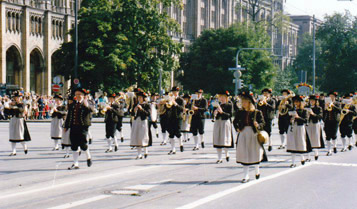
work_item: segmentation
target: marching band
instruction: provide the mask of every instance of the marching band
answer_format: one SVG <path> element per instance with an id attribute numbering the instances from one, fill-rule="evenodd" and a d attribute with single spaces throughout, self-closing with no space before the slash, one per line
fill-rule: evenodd
<path id="1" fill-rule="evenodd" d="M 196 90 L 194 95 L 187 94 L 180 95 L 180 87 L 173 86 L 169 93 L 162 96 L 156 93 L 150 94 L 139 88 L 130 88 L 125 92 L 113 93 L 108 96 L 108 103 L 101 105 L 99 112 L 104 115 L 105 129 L 105 138 L 108 144 L 105 153 L 117 152 L 119 148 L 118 140 L 124 141 L 122 129 L 124 116 L 129 114 L 131 126 L 130 146 L 137 151 L 136 159 L 143 159 L 148 157 L 148 148 L 153 145 L 152 127 L 156 138 L 160 138 L 158 127 L 159 122 L 161 129 L 161 147 L 169 141 L 171 148 L 167 154 L 176 155 L 176 142 L 179 146 L 180 152 L 184 152 L 184 142 L 189 142 L 191 133 L 194 140 L 193 152 L 205 147 L 205 120 L 209 104 L 213 107 L 212 116 L 213 120 L 213 146 L 217 152 L 217 164 L 223 163 L 222 156 L 224 150 L 224 157 L 228 163 L 230 159 L 229 151 L 236 146 L 236 162 L 243 166 L 244 176 L 242 182 L 249 182 L 249 166 L 255 166 L 255 179 L 260 179 L 260 163 L 269 160 L 265 150 L 272 151 L 273 147 L 271 135 L 274 118 L 277 118 L 281 142 L 278 149 L 284 149 L 291 154 L 292 161 L 290 167 L 296 167 L 295 159 L 298 154 L 301 158 L 301 164 L 311 161 L 309 153 L 313 152 L 315 161 L 319 159 L 319 150 L 327 148 L 327 157 L 337 153 L 337 135 L 339 131 L 342 142 L 341 153 L 352 149 L 357 145 L 357 117 L 357 92 L 349 93 L 340 98 L 337 92 L 331 91 L 326 98 L 324 94 L 304 96 L 298 95 L 287 89 L 281 90 L 281 96 L 273 96 L 272 89 L 264 88 L 259 96 L 247 91 L 241 92 L 238 97 L 232 97 L 228 91 L 223 90 L 217 93 L 216 100 L 209 101 L 204 98 L 202 89 Z M 88 168 L 93 164 L 88 144 L 91 144 L 92 137 L 89 130 L 93 113 L 98 112 L 87 89 L 79 88 L 65 98 L 60 95 L 53 96 L 55 100 L 51 112 L 51 138 L 54 142 L 54 151 L 60 149 L 60 144 L 66 152 L 64 158 L 68 158 L 72 149 L 73 163 L 68 169 L 79 169 L 79 156 L 82 150 L 86 155 Z M 15 92 L 12 97 L 13 101 L 4 109 L 11 117 L 9 125 L 9 139 L 12 150 L 10 156 L 16 156 L 16 143 L 22 144 L 25 154 L 29 153 L 26 141 L 32 141 L 24 117 L 26 113 L 26 106 L 22 102 L 22 96 L 20 92 Z"/>

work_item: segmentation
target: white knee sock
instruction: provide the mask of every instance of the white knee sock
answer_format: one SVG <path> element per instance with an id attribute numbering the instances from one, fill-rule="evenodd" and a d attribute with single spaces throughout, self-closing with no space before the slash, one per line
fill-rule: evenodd
<path id="1" fill-rule="evenodd" d="M 224 148 L 224 150 L 227 158 L 228 156 L 229 158 L 229 152 L 228 148 Z"/>
<path id="2" fill-rule="evenodd" d="M 119 138 L 121 139 L 123 136 L 122 131 L 119 131 Z"/>
<path id="3" fill-rule="evenodd" d="M 217 148 L 218 160 L 222 160 L 222 149 L 221 148 Z"/>
<path id="4" fill-rule="evenodd" d="M 21 142 L 21 146 L 22 145 L 24 150 L 27 150 L 27 147 L 26 142 Z"/>
<path id="5" fill-rule="evenodd" d="M 315 152 L 315 156 L 318 156 L 319 154 L 319 153 L 318 149 L 315 149 L 314 152 Z"/>
<path id="6" fill-rule="evenodd" d="M 272 137 L 269 137 L 269 146 L 272 146 Z"/>
<path id="7" fill-rule="evenodd" d="M 260 166 L 259 165 L 255 165 L 255 174 L 258 175 L 260 174 Z"/>
<path id="8" fill-rule="evenodd" d="M 16 143 L 12 142 L 11 141 L 12 153 L 15 154 L 16 154 Z"/>
<path id="9" fill-rule="evenodd" d="M 112 143 L 111 138 L 107 138 L 108 148 L 110 150 L 112 150 Z"/>
<path id="10" fill-rule="evenodd" d="M 332 150 L 332 142 L 331 141 L 327 141 L 327 146 L 328 152 L 331 152 Z"/>
<path id="11" fill-rule="evenodd" d="M 204 140 L 203 135 L 200 135 L 200 141 L 201 143 L 205 141 Z"/>
<path id="12" fill-rule="evenodd" d="M 71 147 L 65 147 L 66 153 L 66 155 L 69 155 L 69 148 Z"/>
<path id="13" fill-rule="evenodd" d="M 311 157 L 311 153 L 308 153 L 307 155 L 307 159 L 310 159 Z M 303 155 L 302 154 L 302 156 L 303 156 Z"/>
<path id="14" fill-rule="evenodd" d="M 166 140 L 167 134 L 166 132 L 164 133 L 162 133 L 163 141 L 161 142 L 166 143 L 167 139 Z"/>
<path id="15" fill-rule="evenodd" d="M 114 138 L 114 142 L 115 146 L 118 146 L 118 141 L 116 137 L 114 136 L 113 140 Z"/>
<path id="16" fill-rule="evenodd" d="M 197 148 L 199 148 L 198 136 L 196 135 L 197 136 L 193 136 L 196 149 Z"/>
<path id="17" fill-rule="evenodd" d="M 348 137 L 350 147 L 351 146 L 353 146 L 353 138 L 352 137 Z"/>
<path id="18" fill-rule="evenodd" d="M 291 154 L 292 158 L 292 164 L 296 164 L 295 163 L 296 154 L 293 153 Z"/>
<path id="19" fill-rule="evenodd" d="M 243 166 L 244 176 L 243 180 L 244 179 L 249 179 L 249 166 Z"/>
<path id="20" fill-rule="evenodd" d="M 142 148 L 141 147 L 137 147 L 138 157 L 141 157 L 142 155 Z"/>
<path id="21" fill-rule="evenodd" d="M 305 159 L 305 158 L 303 154 L 299 156 L 301 156 L 301 161 L 304 161 Z"/>
<path id="22" fill-rule="evenodd" d="M 332 140 L 333 147 L 336 148 L 337 146 L 337 140 Z"/>
<path id="23" fill-rule="evenodd" d="M 88 139 L 92 139 L 92 135 L 90 131 L 88 131 Z"/>
<path id="24" fill-rule="evenodd" d="M 188 137 L 188 133 L 183 133 L 183 137 L 184 141 L 187 141 Z"/>
<path id="25" fill-rule="evenodd" d="M 342 139 L 343 149 L 346 149 L 347 147 L 346 143 L 346 139 L 344 138 L 340 138 Z"/>
<path id="26" fill-rule="evenodd" d="M 79 166 L 79 162 L 78 161 L 79 155 L 78 151 L 73 151 L 73 156 L 74 164 L 75 166 Z"/>
<path id="27" fill-rule="evenodd" d="M 280 134 L 281 144 L 283 146 L 285 146 L 285 135 L 284 134 Z"/>
<path id="28" fill-rule="evenodd" d="M 183 142 L 181 137 L 177 138 L 179 142 L 179 145 L 182 146 L 183 146 Z"/>
<path id="29" fill-rule="evenodd" d="M 175 145 L 175 139 L 174 138 L 170 138 L 171 147 L 171 151 L 176 152 Z"/>
<path id="30" fill-rule="evenodd" d="M 88 147 L 86 151 L 85 152 L 85 153 L 87 157 L 87 159 L 91 159 L 91 156 L 89 148 Z"/>
<path id="31" fill-rule="evenodd" d="M 144 147 L 144 154 L 148 154 L 148 148 L 146 147 Z"/>

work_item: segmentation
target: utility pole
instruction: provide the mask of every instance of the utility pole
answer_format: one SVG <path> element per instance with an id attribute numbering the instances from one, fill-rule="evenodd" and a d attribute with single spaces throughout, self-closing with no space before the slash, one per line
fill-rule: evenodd
<path id="1" fill-rule="evenodd" d="M 76 81 L 74 80 L 78 79 L 78 0 L 75 0 L 74 10 L 75 14 L 75 38 L 74 43 L 75 41 L 75 46 L 74 69 L 74 75 L 73 73 L 74 79 L 72 81 L 72 89 L 77 87 Z"/>
<path id="2" fill-rule="evenodd" d="M 316 35 L 315 28 L 316 30 L 315 21 L 315 15 L 313 15 L 313 94 L 315 94 L 315 84 L 316 68 L 316 46 L 315 35 Z"/>

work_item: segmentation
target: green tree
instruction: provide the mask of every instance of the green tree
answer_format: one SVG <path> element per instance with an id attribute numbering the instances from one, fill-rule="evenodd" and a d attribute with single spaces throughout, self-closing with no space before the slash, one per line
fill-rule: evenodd
<path id="1" fill-rule="evenodd" d="M 346 14 L 335 14 L 331 16 L 326 16 L 323 25 L 318 29 L 317 37 L 321 42 L 321 47 L 322 51 L 321 56 L 321 61 L 323 65 L 323 70 L 321 82 L 321 90 L 326 92 L 332 90 L 338 91 L 344 93 L 355 91 L 357 87 L 357 64 L 356 60 L 357 56 L 356 54 L 357 42 L 357 22 L 356 18 L 351 16 L 349 12 L 344 13 Z"/>
<path id="2" fill-rule="evenodd" d="M 159 69 L 162 68 L 164 72 L 175 70 L 178 66 L 177 56 L 181 53 L 181 44 L 173 41 L 167 32 L 170 31 L 176 33 L 180 32 L 178 23 L 169 17 L 166 12 L 159 12 L 160 3 L 164 8 L 174 5 L 181 7 L 181 0 L 83 0 L 79 14 L 79 70 L 78 74 L 83 86 L 95 90 L 100 89 L 108 91 L 116 91 L 127 87 L 135 83 L 143 89 L 158 89 Z M 57 74 L 63 75 L 68 79 L 72 76 L 73 68 L 74 46 L 73 41 L 62 45 L 59 54 L 60 59 Z M 163 73 L 165 77 L 169 73 Z"/>
<path id="3" fill-rule="evenodd" d="M 182 55 L 181 63 L 181 67 L 184 71 L 184 75 L 179 78 L 186 90 L 192 91 L 198 88 L 203 88 L 207 92 L 213 94 L 222 89 L 233 91 L 235 86 L 232 82 L 233 76 L 232 72 L 228 71 L 228 68 L 235 66 L 235 56 L 238 49 L 247 47 L 266 48 L 270 48 L 270 38 L 263 27 L 259 27 L 243 24 L 236 24 L 226 28 L 205 30 L 194 42 L 190 47 L 190 50 Z M 273 86 L 273 78 L 275 74 L 275 69 L 270 56 L 270 51 L 263 51 L 257 50 L 255 51 L 243 51 L 239 57 L 240 64 L 247 69 L 243 74 L 242 78 L 246 85 L 252 84 L 254 90 L 259 91 L 263 88 Z"/>
<path id="4" fill-rule="evenodd" d="M 276 95 L 280 95 L 280 92 L 284 89 L 288 89 L 296 92 L 296 87 L 294 84 L 298 83 L 298 78 L 294 68 L 292 66 L 288 66 L 285 70 L 277 70 L 277 74 L 275 78 L 274 79 L 274 83 L 273 94 Z"/>
<path id="5" fill-rule="evenodd" d="M 298 46 L 298 56 L 297 54 L 296 59 L 294 62 L 293 67 L 296 73 L 300 73 L 302 71 L 307 71 L 308 78 L 307 81 L 310 84 L 314 83 L 313 82 L 313 36 L 307 33 L 303 35 L 301 45 Z M 316 39 L 316 83 L 318 87 L 321 83 L 323 79 L 322 74 L 323 76 L 323 66 L 321 60 L 321 41 Z"/>

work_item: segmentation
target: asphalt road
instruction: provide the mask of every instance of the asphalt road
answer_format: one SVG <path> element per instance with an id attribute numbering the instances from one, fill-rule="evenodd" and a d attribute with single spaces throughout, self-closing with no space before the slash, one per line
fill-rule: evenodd
<path id="1" fill-rule="evenodd" d="M 193 147 L 193 141 L 185 143 L 185 152 L 171 156 L 167 155 L 170 145 L 160 146 L 161 139 L 154 139 L 154 144 L 149 150 L 149 158 L 135 161 L 136 151 L 130 149 L 128 139 L 130 132 L 129 124 L 124 124 L 124 134 L 126 139 L 124 143 L 120 143 L 118 153 L 104 153 L 107 144 L 104 140 L 104 123 L 95 123 L 90 129 L 94 137 L 94 143 L 89 147 L 92 153 L 93 167 L 87 168 L 84 154 L 80 155 L 80 170 L 66 170 L 72 163 L 71 158 L 63 159 L 64 151 L 52 151 L 53 143 L 49 136 L 50 132 L 50 123 L 27 123 L 33 140 L 29 144 L 29 155 L 24 155 L 21 145 L 17 146 L 17 156 L 9 157 L 11 149 L 8 140 L 8 123 L 0 123 L 0 208 L 183 208 L 262 208 L 266 209 L 295 208 L 321 208 L 325 209 L 334 208 L 356 208 L 357 183 L 356 179 L 357 171 L 357 149 L 327 157 L 326 150 L 322 150 L 320 159 L 295 168 L 289 168 L 290 163 L 290 155 L 283 150 L 276 149 L 280 142 L 277 127 L 273 128 L 273 138 L 274 150 L 268 153 L 269 162 L 262 164 L 260 180 L 252 180 L 244 185 L 240 183 L 243 176 L 241 165 L 235 163 L 235 150 L 231 149 L 231 161 L 216 165 L 216 151 L 212 147 L 212 135 L 213 125 L 210 121 L 206 121 L 206 148 L 198 151 L 191 151 Z M 255 178 L 253 167 L 250 173 L 251 179 Z"/>

